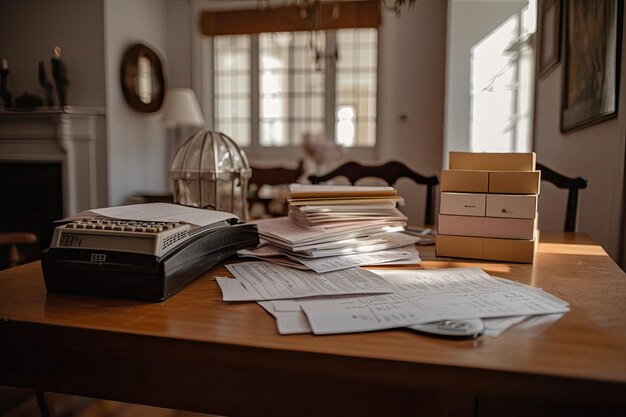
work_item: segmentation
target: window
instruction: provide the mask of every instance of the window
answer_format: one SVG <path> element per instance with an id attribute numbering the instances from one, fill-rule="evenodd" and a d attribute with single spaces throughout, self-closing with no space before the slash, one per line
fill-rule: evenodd
<path id="1" fill-rule="evenodd" d="M 311 35 L 305 32 L 283 33 L 268 33 L 259 35 L 260 116 L 259 120 L 260 134 L 260 145 L 265 146 L 277 146 L 300 145 L 304 134 L 321 135 L 325 129 L 324 116 L 325 92 L 324 78 L 325 72 L 323 67 L 316 69 L 312 51 L 307 46 Z"/>
<path id="2" fill-rule="evenodd" d="M 214 82 L 215 112 L 214 116 L 215 124 L 220 130 L 232 138 L 236 138 L 241 146 L 249 146 L 251 142 L 250 129 L 251 118 L 250 97 L 250 78 L 251 74 L 250 51 L 250 36 L 245 36 L 215 37 L 214 48 L 216 57 L 214 71 Z"/>
<path id="3" fill-rule="evenodd" d="M 300 146 L 306 135 L 333 137 L 336 143 L 348 147 L 373 147 L 376 143 L 377 34 L 377 29 L 343 29 L 335 31 L 262 33 L 258 35 L 213 36 L 213 102 L 215 130 L 224 132 L 242 146 L 270 148 Z"/>

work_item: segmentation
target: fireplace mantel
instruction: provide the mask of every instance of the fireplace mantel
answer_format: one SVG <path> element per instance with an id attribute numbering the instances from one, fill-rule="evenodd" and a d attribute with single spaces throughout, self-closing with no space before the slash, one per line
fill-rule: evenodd
<path id="1" fill-rule="evenodd" d="M 66 216 L 80 211 L 99 206 L 99 197 L 105 193 L 103 180 L 98 178 L 98 170 L 107 159 L 98 151 L 105 150 L 104 139 L 101 128 L 105 113 L 103 108 L 69 106 L 62 109 L 58 108 L 45 109 L 25 112 L 0 110 L 0 163 L 6 162 L 16 163 L 60 162 L 62 166 L 63 211 Z"/>

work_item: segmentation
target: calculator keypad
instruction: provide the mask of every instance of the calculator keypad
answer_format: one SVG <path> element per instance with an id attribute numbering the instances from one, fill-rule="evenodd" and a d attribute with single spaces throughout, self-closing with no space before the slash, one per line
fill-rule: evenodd
<path id="1" fill-rule="evenodd" d="M 141 221 L 95 218 L 97 219 L 85 219 L 73 221 L 63 226 L 68 229 L 99 230 L 104 230 L 116 232 L 156 233 L 160 233 L 166 230 L 171 230 L 178 227 L 180 227 L 184 224 L 177 222 L 161 222 Z"/>
<path id="2" fill-rule="evenodd" d="M 79 219 L 56 228 L 50 247 L 59 247 L 79 249 L 102 250 L 142 253 L 158 256 L 162 256 L 191 237 L 191 225 L 179 222 L 166 222 L 125 220 L 107 218 Z"/>

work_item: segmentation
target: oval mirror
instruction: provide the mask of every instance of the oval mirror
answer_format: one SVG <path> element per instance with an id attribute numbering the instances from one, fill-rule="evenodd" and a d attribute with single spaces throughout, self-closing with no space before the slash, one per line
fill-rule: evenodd
<path id="1" fill-rule="evenodd" d="M 161 61 L 158 55 L 149 47 L 140 43 L 138 43 L 128 48 L 123 55 L 120 74 L 123 94 L 126 101 L 133 109 L 143 112 L 155 112 L 159 110 L 164 100 L 165 88 L 164 76 Z"/>

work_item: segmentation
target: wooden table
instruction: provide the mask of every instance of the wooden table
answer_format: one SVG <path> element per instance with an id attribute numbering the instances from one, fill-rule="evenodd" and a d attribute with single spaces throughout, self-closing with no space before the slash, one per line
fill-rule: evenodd
<path id="1" fill-rule="evenodd" d="M 322 336 L 305 335 L 279 336 L 273 319 L 254 303 L 223 303 L 213 275 L 226 273 L 222 267 L 204 275 L 173 298 L 158 304 L 62 295 L 46 295 L 39 262 L 0 272 L 0 384 L 226 415 L 274 416 L 455 415 L 625 415 L 626 405 L 626 277 L 601 248 L 584 235 L 544 233 L 534 265 L 463 261 L 430 260 L 420 264 L 425 268 L 479 266 L 489 273 L 540 287 L 571 303 L 571 312 L 539 333 L 513 328 L 498 338 L 458 341 L 437 339 L 402 330 L 357 334 Z"/>

